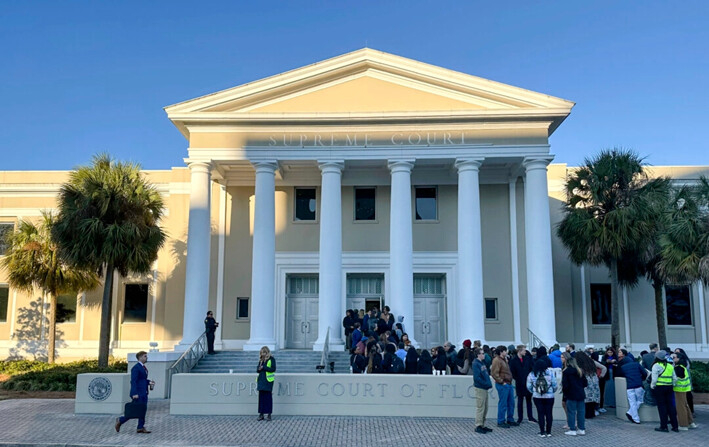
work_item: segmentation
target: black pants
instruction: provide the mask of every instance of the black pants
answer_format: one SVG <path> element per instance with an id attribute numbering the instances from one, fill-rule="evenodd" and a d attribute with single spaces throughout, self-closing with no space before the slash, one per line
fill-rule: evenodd
<path id="1" fill-rule="evenodd" d="M 668 417 L 672 428 L 676 430 L 678 427 L 678 423 L 676 409 L 673 399 L 674 392 L 672 386 L 657 386 L 654 390 L 654 394 L 656 401 L 660 419 L 660 428 L 667 429 L 668 427 Z"/>
<path id="2" fill-rule="evenodd" d="M 592 419 L 595 417 L 596 405 L 598 405 L 594 402 L 586 402 L 585 405 L 585 419 Z"/>
<path id="3" fill-rule="evenodd" d="M 689 408 L 691 413 L 694 414 L 694 410 L 693 395 L 691 391 L 690 390 L 687 394 L 687 400 Z"/>
<path id="4" fill-rule="evenodd" d="M 537 409 L 538 417 L 538 422 L 540 429 L 540 433 L 551 434 L 551 430 L 553 418 L 553 412 L 554 398 L 534 398 L 534 402 Z"/>
<path id="5" fill-rule="evenodd" d="M 272 391 L 259 391 L 258 408 L 258 414 L 271 414 L 273 408 Z"/>
<path id="6" fill-rule="evenodd" d="M 607 376 L 599 379 L 600 397 L 600 401 L 599 408 L 604 408 L 605 386 L 608 379 Z"/>
<path id="7" fill-rule="evenodd" d="M 211 354 L 215 352 L 214 349 L 214 344 L 215 336 L 214 332 L 206 332 L 207 344 L 208 349 L 208 353 Z"/>
<path id="8" fill-rule="evenodd" d="M 524 393 L 518 391 L 517 398 L 517 412 L 518 416 L 517 421 L 520 422 L 523 420 L 523 403 L 526 399 L 527 413 L 529 420 L 533 419 L 532 404 L 532 395 L 526 390 L 524 390 Z"/>

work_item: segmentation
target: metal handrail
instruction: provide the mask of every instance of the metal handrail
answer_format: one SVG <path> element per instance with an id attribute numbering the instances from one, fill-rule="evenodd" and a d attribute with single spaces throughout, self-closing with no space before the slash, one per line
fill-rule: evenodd
<path id="1" fill-rule="evenodd" d="M 191 371 L 194 366 L 205 356 L 207 349 L 206 332 L 204 332 L 198 338 L 167 370 L 167 397 L 169 398 L 171 394 L 171 384 L 172 376 L 177 373 L 186 373 Z"/>
<path id="2" fill-rule="evenodd" d="M 529 348 L 531 349 L 531 348 L 543 346 L 547 348 L 546 344 L 530 329 L 528 329 L 530 340 L 529 344 L 530 344 Z"/>
<path id="3" fill-rule="evenodd" d="M 329 358 L 329 341 L 330 327 L 327 328 L 327 329 L 325 341 L 323 348 L 320 364 L 321 369 L 323 369 Z"/>

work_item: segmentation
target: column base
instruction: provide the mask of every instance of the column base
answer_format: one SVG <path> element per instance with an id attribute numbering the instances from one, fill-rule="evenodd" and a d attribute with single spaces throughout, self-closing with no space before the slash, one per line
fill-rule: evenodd
<path id="1" fill-rule="evenodd" d="M 278 351 L 277 346 L 275 340 L 249 340 L 243 347 L 243 351 L 259 351 L 263 346 L 267 346 L 271 351 Z"/>

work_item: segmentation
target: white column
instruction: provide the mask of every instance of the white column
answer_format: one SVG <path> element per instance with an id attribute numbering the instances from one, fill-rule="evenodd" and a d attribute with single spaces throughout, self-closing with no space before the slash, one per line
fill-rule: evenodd
<path id="1" fill-rule="evenodd" d="M 707 335 L 706 312 L 704 294 L 704 285 L 702 281 L 697 281 L 698 298 L 699 306 L 700 324 L 702 345 L 700 350 L 705 350 L 707 347 Z"/>
<path id="2" fill-rule="evenodd" d="M 208 307 L 210 260 L 210 191 L 211 183 L 210 164 L 205 162 L 194 162 L 189 164 L 191 175 L 187 248 L 185 291 L 182 340 L 175 346 L 175 350 L 187 350 L 204 331 L 204 317 Z"/>
<path id="3" fill-rule="evenodd" d="M 404 317 L 404 325 L 409 327 L 409 337 L 413 345 L 418 346 L 418 343 L 414 340 L 413 299 L 413 259 L 412 236 L 412 221 L 411 172 L 414 165 L 414 160 L 390 160 L 388 164 L 391 174 L 390 259 L 390 266 L 391 296 L 386 300 L 394 315 Z"/>
<path id="4" fill-rule="evenodd" d="M 319 263 L 318 339 L 314 344 L 313 350 L 322 351 L 324 346 L 328 327 L 330 327 L 329 346 L 331 350 L 342 350 L 344 343 L 341 335 L 342 327 L 341 322 L 344 315 L 342 308 L 342 240 L 341 177 L 344 161 L 326 161 L 318 163 L 322 173 L 321 188 Z"/>
<path id="5" fill-rule="evenodd" d="M 483 283 L 482 248 L 479 182 L 479 168 L 482 163 L 482 159 L 458 159 L 455 164 L 458 171 L 458 292 L 455 305 L 456 313 L 456 340 L 461 341 L 467 338 L 485 341 L 485 331 Z"/>
<path id="6" fill-rule="evenodd" d="M 525 229 L 528 307 L 529 327 L 548 347 L 556 342 L 554 289 L 553 280 L 553 263 L 551 243 L 551 234 L 550 213 L 547 183 L 547 166 L 552 157 L 540 157 L 538 158 L 526 158 L 523 164 L 525 168 Z"/>
<path id="7" fill-rule="evenodd" d="M 224 290 L 225 249 L 227 194 L 226 185 L 220 185 L 219 206 L 218 239 L 218 260 L 216 305 L 214 311 L 216 321 L 220 322 L 225 320 L 223 312 Z M 223 350 L 222 337 L 222 330 L 221 325 L 215 330 L 215 338 L 214 345 L 216 350 Z"/>
<path id="8" fill-rule="evenodd" d="M 580 270 L 581 293 L 582 307 L 583 329 L 584 339 L 584 343 L 587 344 L 589 343 L 588 334 L 588 322 L 587 299 L 586 288 L 585 269 L 585 265 L 581 263 Z"/>
<path id="9" fill-rule="evenodd" d="M 625 341 L 626 349 L 630 350 L 632 349 L 630 333 L 630 321 L 629 312 L 628 291 L 628 287 L 622 287 L 623 304 L 624 322 Z"/>
<path id="10" fill-rule="evenodd" d="M 520 298 L 519 289 L 519 273 L 517 221 L 517 206 L 516 202 L 517 176 L 509 180 L 509 208 L 510 230 L 510 251 L 512 292 L 513 314 L 513 329 L 515 344 L 522 344 L 521 325 Z"/>
<path id="11" fill-rule="evenodd" d="M 274 313 L 275 277 L 275 172 L 278 164 L 274 161 L 253 163 L 256 170 L 252 268 L 252 287 L 251 298 L 252 310 L 251 314 L 250 339 L 244 346 L 244 350 L 259 350 L 263 346 L 267 346 L 272 350 L 276 349 Z"/>

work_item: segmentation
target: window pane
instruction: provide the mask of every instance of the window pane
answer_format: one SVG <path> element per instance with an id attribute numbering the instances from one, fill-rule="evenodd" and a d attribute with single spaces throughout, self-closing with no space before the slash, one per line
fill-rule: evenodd
<path id="1" fill-rule="evenodd" d="M 415 189 L 416 195 L 416 220 L 437 220 L 436 194 L 436 187 L 418 187 Z"/>
<path id="2" fill-rule="evenodd" d="M 313 188 L 296 188 L 295 193 L 295 221 L 308 221 L 315 220 L 316 216 L 316 190 Z"/>
<path id="3" fill-rule="evenodd" d="M 0 286 L 0 322 L 7 322 L 8 307 L 9 299 L 9 286 Z"/>
<path id="4" fill-rule="evenodd" d="M 76 322 L 77 294 L 75 293 L 65 294 L 57 296 L 57 323 L 71 322 L 70 323 Z"/>
<path id="5" fill-rule="evenodd" d="M 692 325 L 691 304 L 690 290 L 689 286 L 666 286 L 667 321 L 669 325 Z"/>
<path id="6" fill-rule="evenodd" d="M 4 255 L 9 247 L 6 242 L 6 238 L 14 231 L 14 223 L 0 223 L 0 255 Z"/>
<path id="7" fill-rule="evenodd" d="M 592 316 L 592 324 L 611 324 L 611 284 L 590 284 L 591 294 Z"/>
<path id="8" fill-rule="evenodd" d="M 497 319 L 497 299 L 493 298 L 485 298 L 485 318 L 491 320 Z"/>
<path id="9" fill-rule="evenodd" d="M 147 322 L 147 317 L 148 289 L 148 284 L 127 284 L 125 287 L 125 303 L 124 322 Z"/>
<path id="10" fill-rule="evenodd" d="M 355 188 L 355 220 L 375 220 L 375 197 L 376 193 L 375 188 Z"/>
<path id="11" fill-rule="evenodd" d="M 237 311 L 237 319 L 245 319 L 249 318 L 249 299 L 247 298 L 238 298 Z"/>

